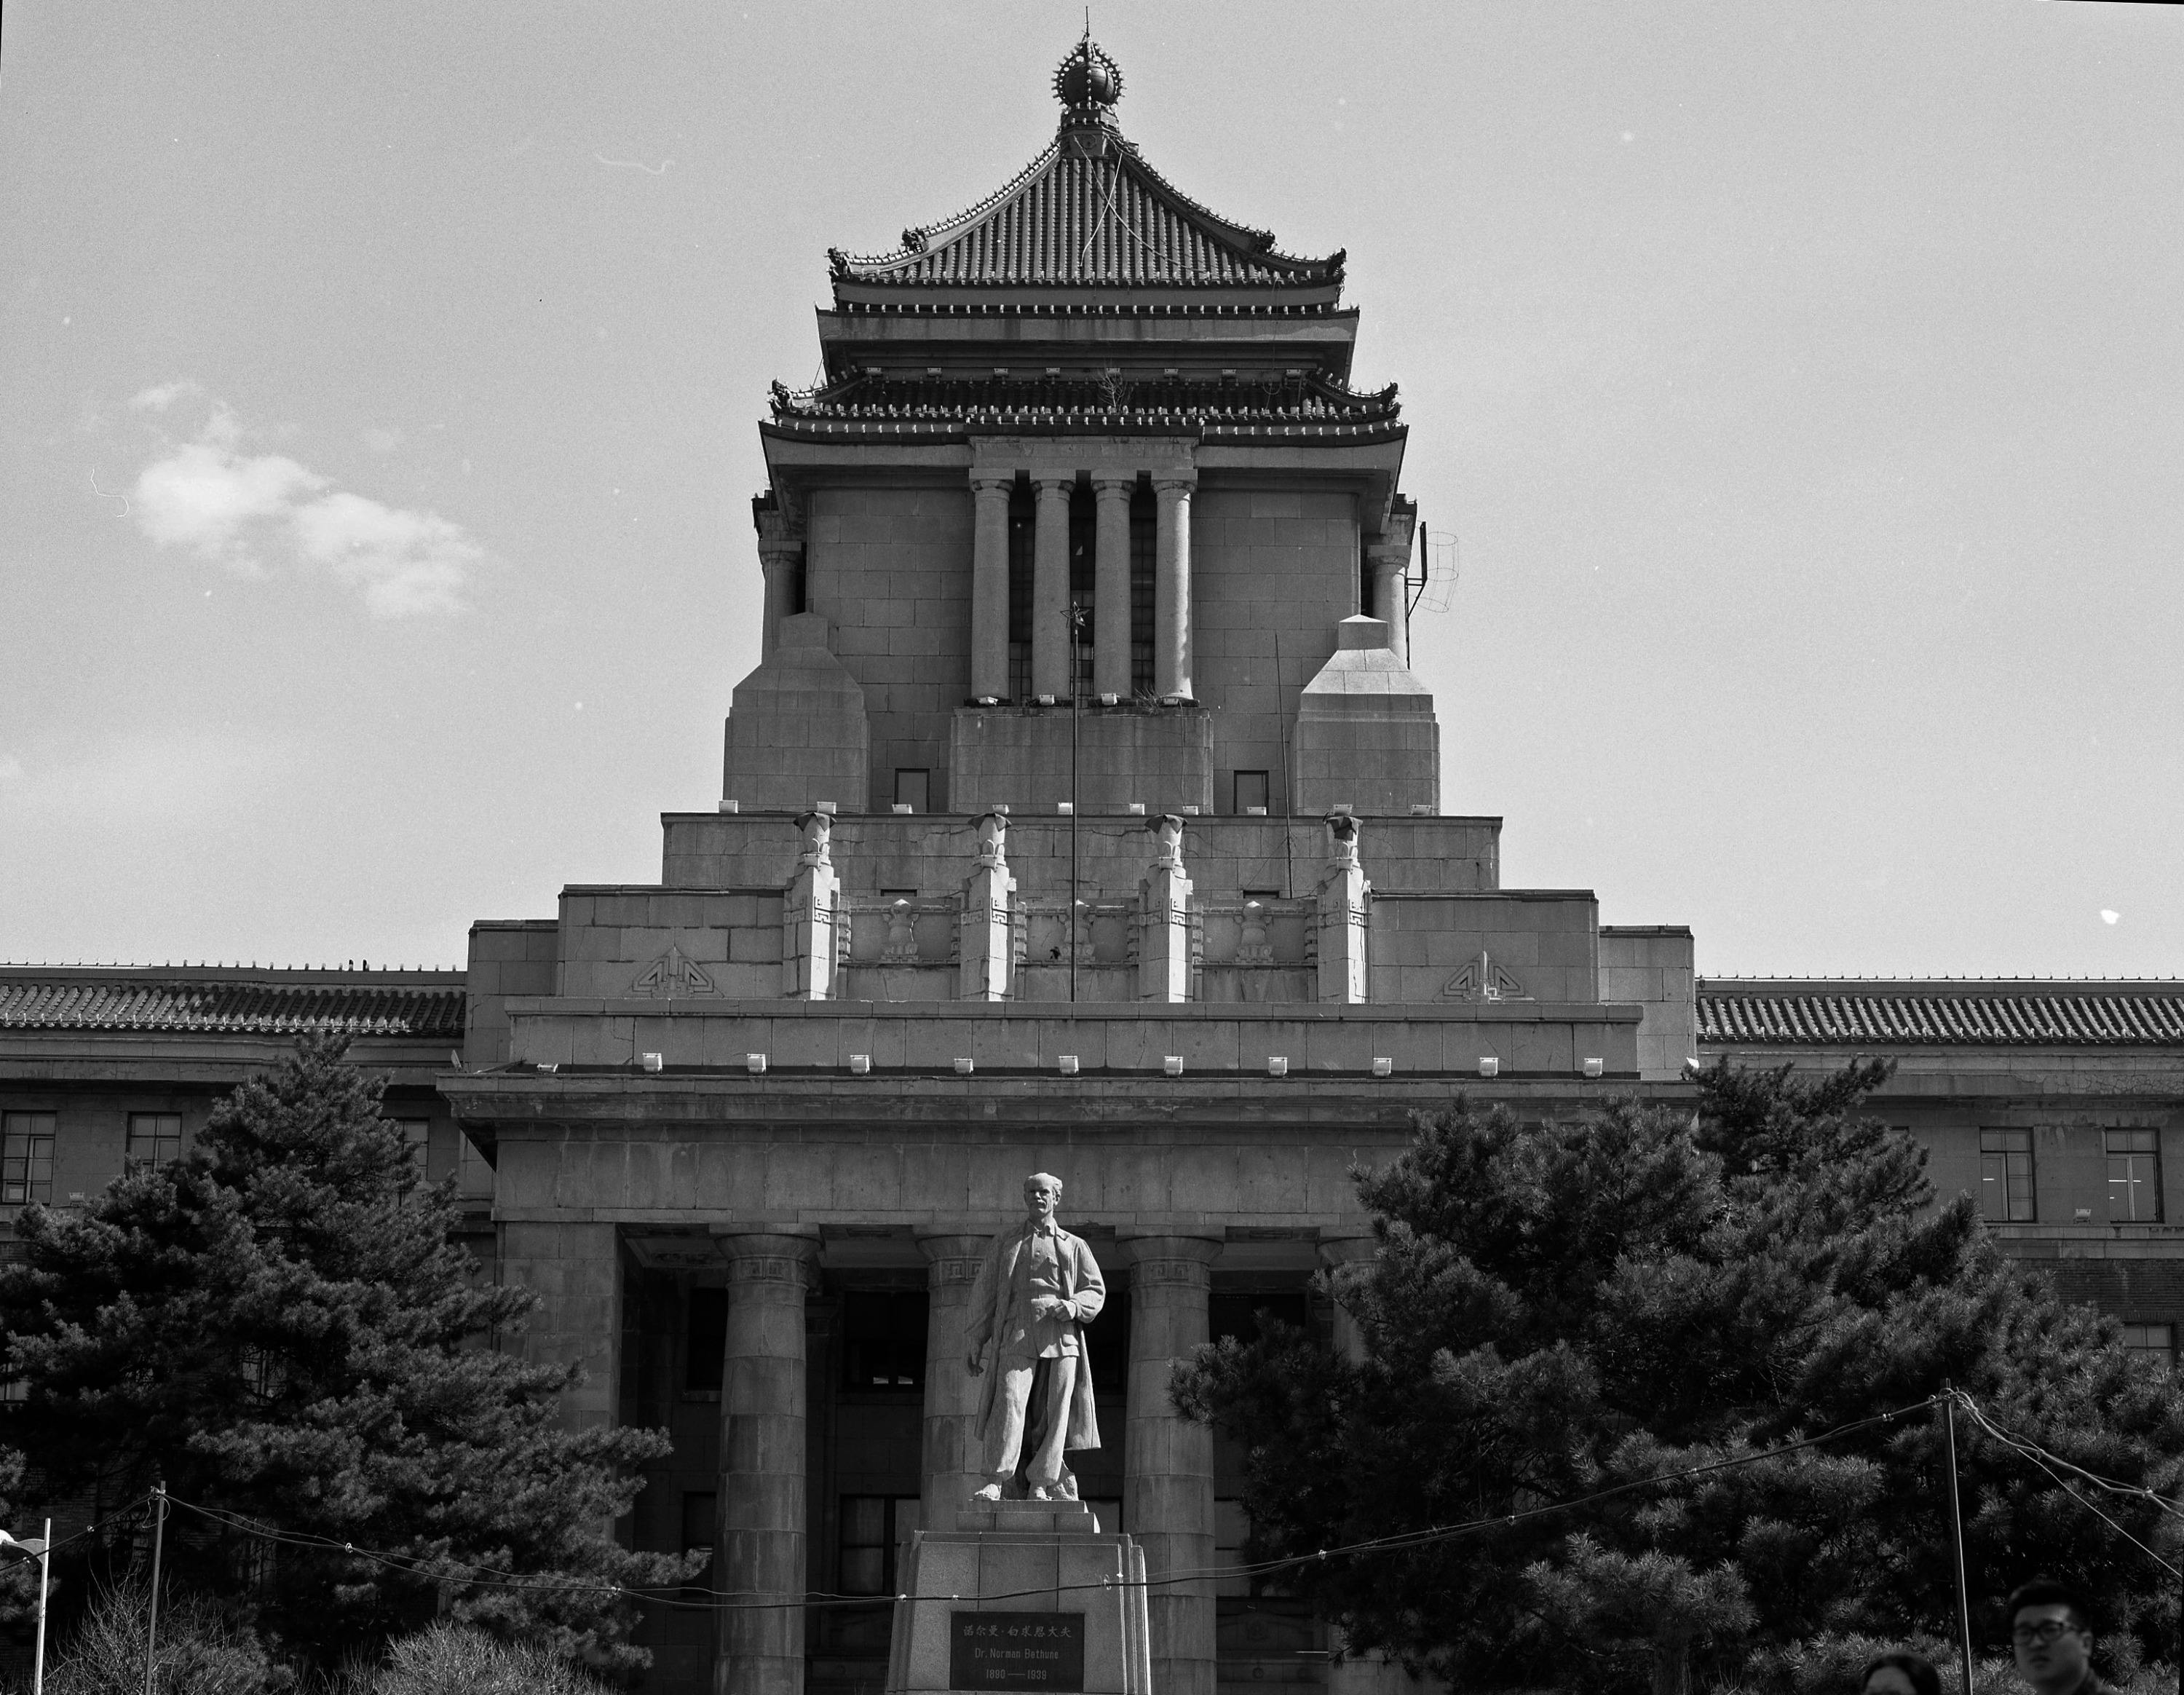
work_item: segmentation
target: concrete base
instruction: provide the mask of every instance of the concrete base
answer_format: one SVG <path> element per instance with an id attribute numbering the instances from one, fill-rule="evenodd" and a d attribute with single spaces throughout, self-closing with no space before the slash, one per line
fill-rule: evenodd
<path id="1" fill-rule="evenodd" d="M 900 1576 L 885 1688 L 889 1695 L 971 1695 L 973 1691 L 1040 1689 L 1095 1695 L 1151 1695 L 1150 1653 L 1144 1554 L 1129 1536 L 1104 1531 L 1082 1503 L 1006 1502 L 956 1508 L 956 1530 L 916 1533 Z M 972 1678 L 957 1640 L 967 1631 L 983 1674 Z"/>

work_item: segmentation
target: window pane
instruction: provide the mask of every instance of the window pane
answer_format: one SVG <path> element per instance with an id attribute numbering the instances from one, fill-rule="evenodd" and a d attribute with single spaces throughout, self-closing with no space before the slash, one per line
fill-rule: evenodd
<path id="1" fill-rule="evenodd" d="M 840 1590 L 845 1594 L 879 1594 L 886 1592 L 885 1570 L 886 1548 L 851 1548 L 845 1547 L 842 1551 Z"/>
<path id="2" fill-rule="evenodd" d="M 897 768 L 895 774 L 894 803 L 898 805 L 906 805 L 915 812 L 922 813 L 929 811 L 929 770 L 922 768 Z"/>
<path id="3" fill-rule="evenodd" d="M 165 1163 L 180 1157 L 181 1115 L 140 1113 L 129 1116 L 125 1162 L 131 1166 Z"/>
<path id="4" fill-rule="evenodd" d="M 887 1497 L 846 1497 L 842 1502 L 841 1538 L 844 1547 L 883 1547 L 889 1541 L 887 1525 Z"/>
<path id="5" fill-rule="evenodd" d="M 1235 773 L 1234 793 L 1234 811 L 1240 815 L 1247 814 L 1252 808 L 1265 809 L 1269 806 L 1269 773 L 1265 771 L 1240 771 Z"/>
<path id="6" fill-rule="evenodd" d="M 51 1202 L 55 1114 L 42 1112 L 18 1112 L 5 1115 L 3 1134 L 0 1134 L 0 1205 Z"/>
<path id="7" fill-rule="evenodd" d="M 710 1552 L 715 1545 L 716 1504 L 716 1494 L 711 1491 L 687 1491 L 682 1497 L 682 1547 L 684 1552 L 702 1549 Z"/>

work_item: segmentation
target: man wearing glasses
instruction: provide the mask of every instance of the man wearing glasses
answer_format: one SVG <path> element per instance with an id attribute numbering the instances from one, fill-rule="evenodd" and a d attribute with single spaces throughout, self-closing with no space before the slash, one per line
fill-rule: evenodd
<path id="1" fill-rule="evenodd" d="M 2028 1687 L 2037 1695 L 2103 1695 L 2109 1688 L 2092 1670 L 2090 1661 L 2095 1642 L 2075 1593 L 2063 1584 L 2048 1579 L 2036 1579 L 2020 1586 L 2008 1599 L 2016 1664 Z"/>

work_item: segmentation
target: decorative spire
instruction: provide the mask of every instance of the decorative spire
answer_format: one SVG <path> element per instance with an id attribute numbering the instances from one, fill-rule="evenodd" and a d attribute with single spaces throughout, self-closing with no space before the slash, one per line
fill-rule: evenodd
<path id="1" fill-rule="evenodd" d="M 1105 124 L 1123 91 L 1123 80 L 1118 66 L 1090 37 L 1088 23 L 1086 31 L 1057 69 L 1053 79 L 1053 91 L 1066 109 L 1066 122 L 1074 124 Z"/>

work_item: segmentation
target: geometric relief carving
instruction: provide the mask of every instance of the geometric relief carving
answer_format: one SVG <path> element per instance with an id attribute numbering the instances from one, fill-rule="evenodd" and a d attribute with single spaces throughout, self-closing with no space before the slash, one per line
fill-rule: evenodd
<path id="1" fill-rule="evenodd" d="M 1477 959 L 1468 962 L 1443 984 L 1437 997 L 1442 1001 L 1479 1001 L 1528 1000 L 1531 997 L 1513 974 L 1495 962 L 1484 950 Z"/>
<path id="2" fill-rule="evenodd" d="M 639 996 L 672 998 L 676 996 L 711 995 L 716 992 L 713 980 L 696 962 L 682 954 L 678 946 L 671 944 L 667 951 L 653 962 L 634 982 L 631 993 Z"/>

